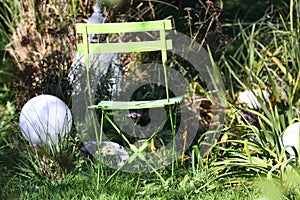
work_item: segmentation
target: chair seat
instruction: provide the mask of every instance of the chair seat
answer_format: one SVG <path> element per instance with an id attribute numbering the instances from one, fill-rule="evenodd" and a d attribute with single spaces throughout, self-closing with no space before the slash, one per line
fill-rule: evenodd
<path id="1" fill-rule="evenodd" d="M 176 96 L 178 97 L 174 97 L 167 99 L 154 100 L 136 101 L 102 101 L 96 105 L 89 106 L 89 108 L 99 109 L 106 110 L 127 110 L 131 109 L 131 110 L 135 109 L 139 109 L 154 108 L 163 107 L 167 105 L 172 105 L 180 102 L 183 98 L 183 96 Z"/>

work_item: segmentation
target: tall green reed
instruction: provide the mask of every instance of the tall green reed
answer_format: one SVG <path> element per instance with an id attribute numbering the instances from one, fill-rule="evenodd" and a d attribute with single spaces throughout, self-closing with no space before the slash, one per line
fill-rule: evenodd
<path id="1" fill-rule="evenodd" d="M 299 60 L 299 17 L 299 2 L 291 0 L 289 5 L 281 10 L 277 10 L 258 22 L 244 28 L 243 24 L 239 24 L 240 33 L 236 37 L 234 43 L 236 49 L 234 53 L 226 50 L 217 64 L 223 71 L 229 96 L 229 99 L 234 99 L 228 105 L 226 121 L 225 127 L 222 131 L 223 135 L 220 140 L 215 142 L 205 160 L 208 172 L 213 178 L 211 184 L 216 181 L 226 184 L 249 184 L 255 182 L 257 178 L 266 178 L 270 180 L 276 180 L 278 184 L 285 176 L 289 168 L 299 169 L 298 162 L 298 157 L 292 158 L 286 153 L 285 148 L 282 143 L 281 138 L 287 126 L 299 119 Z M 236 100 L 239 93 L 244 90 L 252 90 L 255 88 L 268 91 L 271 96 L 270 101 L 265 104 L 263 96 L 259 95 L 258 100 L 261 105 L 261 110 L 252 110 L 241 105 Z M 250 118 L 254 116 L 254 123 Z"/>

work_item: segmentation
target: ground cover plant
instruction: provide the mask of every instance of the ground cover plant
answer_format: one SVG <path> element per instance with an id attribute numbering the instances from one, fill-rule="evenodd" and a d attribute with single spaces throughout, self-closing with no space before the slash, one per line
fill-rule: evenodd
<path id="1" fill-rule="evenodd" d="M 242 16 L 244 6 L 236 19 L 230 20 L 226 18 L 234 16 L 235 1 L 222 2 L 198 1 L 185 2 L 172 0 L 164 1 L 123 1 L 118 5 L 109 1 L 101 1 L 105 13 L 113 22 L 138 21 L 161 19 L 171 16 L 179 30 L 198 42 L 202 48 L 206 48 L 216 69 L 220 70 L 225 86 L 227 97 L 226 105 L 222 110 L 225 116 L 223 124 L 218 129 L 221 134 L 210 146 L 209 150 L 204 156 L 200 154 L 200 148 L 203 143 L 202 137 L 216 132 L 208 131 L 201 135 L 187 153 L 186 159 L 181 158 L 171 166 L 157 170 L 152 173 L 127 173 L 114 170 L 100 163 L 96 158 L 81 151 L 81 139 L 75 129 L 64 139 L 54 151 L 45 148 L 35 151 L 22 136 L 18 124 L 18 119 L 22 105 L 33 96 L 44 93 L 56 95 L 65 101 L 70 107 L 70 96 L 72 85 L 67 78 L 76 49 L 74 26 L 76 22 L 86 22 L 92 10 L 93 1 L 25 1 L 19 2 L 2 0 L 0 35 L 4 39 L 1 45 L 1 56 L 5 56 L 5 61 L 1 61 L 0 78 L 0 116 L 1 120 L 0 127 L 0 199 L 187 199 L 257 199 L 263 197 L 267 199 L 299 199 L 299 157 L 297 152 L 294 157 L 287 153 L 282 141 L 283 133 L 289 125 L 299 121 L 299 108 L 300 100 L 298 83 L 300 79 L 299 40 L 299 22 L 300 6 L 297 1 L 264 3 L 256 2 L 259 6 L 264 8 L 255 19 Z M 206 94 L 194 71 L 187 69 L 188 64 L 177 58 L 172 58 L 178 70 L 194 81 L 189 87 L 198 94 Z M 157 55 L 131 53 L 121 58 L 126 70 L 133 70 L 134 63 L 157 58 Z M 238 97 L 244 91 L 258 91 L 258 101 L 260 108 L 252 109 L 244 105 Z M 207 113 L 209 119 L 214 118 L 208 111 L 214 107 L 199 107 L 201 114 Z M 269 95 L 266 99 L 262 91 L 267 91 Z M 8 81 L 14 76 L 13 82 Z"/>

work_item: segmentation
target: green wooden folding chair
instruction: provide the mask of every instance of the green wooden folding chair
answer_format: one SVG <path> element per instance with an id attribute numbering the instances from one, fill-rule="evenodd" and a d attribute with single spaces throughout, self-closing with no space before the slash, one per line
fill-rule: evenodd
<path id="1" fill-rule="evenodd" d="M 162 64 L 164 68 L 164 76 L 167 98 L 163 99 L 147 101 L 132 101 L 128 102 L 120 101 L 102 101 L 97 105 L 91 105 L 90 108 L 95 108 L 105 110 L 116 110 L 139 109 L 161 107 L 181 102 L 182 96 L 170 98 L 168 88 L 168 79 L 166 71 L 167 55 L 167 50 L 172 50 L 172 41 L 166 39 L 166 30 L 172 30 L 172 25 L 170 20 L 161 20 L 159 21 L 136 22 L 120 23 L 87 24 L 81 23 L 76 24 L 76 33 L 82 35 L 82 42 L 77 44 L 78 52 L 84 55 L 84 61 L 88 72 L 90 64 L 89 54 L 112 53 L 146 52 L 155 51 L 161 51 Z M 134 42 L 116 43 L 89 43 L 88 38 L 88 34 L 100 34 L 104 35 L 107 34 L 122 33 L 145 32 L 149 32 L 151 31 L 155 31 L 159 32 L 159 38 L 158 40 Z"/>
<path id="2" fill-rule="evenodd" d="M 83 23 L 76 24 L 76 33 L 82 35 L 82 41 L 77 43 L 77 48 L 79 53 L 83 54 L 87 72 L 87 75 L 89 75 L 89 68 L 91 64 L 89 60 L 89 54 L 114 53 L 144 52 L 155 51 L 161 51 L 161 59 L 164 70 L 164 77 L 166 92 L 166 99 L 162 99 L 143 101 L 102 101 L 93 106 L 91 90 L 89 90 L 90 102 L 90 109 L 102 109 L 101 128 L 101 134 L 103 129 L 103 116 L 107 117 L 107 115 L 103 115 L 104 112 L 108 110 L 128 110 L 152 108 L 170 106 L 174 104 L 180 103 L 183 97 L 179 96 L 170 98 L 169 95 L 167 71 L 167 50 L 172 50 L 172 40 L 166 39 L 166 31 L 172 29 L 172 25 L 170 20 L 161 20 L 159 21 L 136 22 L 120 23 L 87 24 Z M 137 32 L 159 32 L 159 37 L 155 40 L 147 41 L 114 43 L 90 43 L 88 40 L 88 34 L 97 34 L 102 35 L 124 33 L 134 33 Z M 126 137 L 122 133 L 116 125 L 115 128 L 122 137 L 129 145 L 134 152 L 131 159 L 133 159 L 138 156 L 144 159 L 139 152 L 143 151 L 148 146 L 152 136 L 138 149 L 130 144 Z M 111 124 L 115 123 L 108 117 L 107 119 Z M 172 133 L 175 134 L 175 129 L 172 124 Z M 89 82 L 89 76 L 86 80 Z"/>

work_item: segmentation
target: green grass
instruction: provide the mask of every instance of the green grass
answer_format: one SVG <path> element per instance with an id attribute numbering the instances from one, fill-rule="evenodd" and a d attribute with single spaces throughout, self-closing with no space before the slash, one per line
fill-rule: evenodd
<path id="1" fill-rule="evenodd" d="M 105 183 L 108 177 L 109 176 L 102 176 L 100 180 L 100 186 L 98 190 L 96 188 L 97 180 L 95 171 L 90 170 L 74 175 L 70 175 L 66 177 L 58 183 L 53 184 L 51 183 L 34 181 L 17 176 L 7 180 L 7 184 L 2 189 L 2 199 L 85 199 L 217 199 L 221 198 L 230 199 L 252 199 L 257 196 L 256 192 L 250 191 L 248 187 L 220 187 L 214 190 L 208 191 L 204 189 L 200 191 L 196 191 L 196 188 L 192 188 L 188 185 L 192 183 L 180 182 L 173 184 L 161 185 L 159 180 L 154 179 L 150 174 L 127 174 L 121 173 L 114 177 L 109 183 Z"/>

